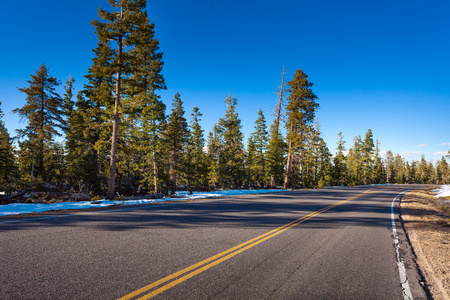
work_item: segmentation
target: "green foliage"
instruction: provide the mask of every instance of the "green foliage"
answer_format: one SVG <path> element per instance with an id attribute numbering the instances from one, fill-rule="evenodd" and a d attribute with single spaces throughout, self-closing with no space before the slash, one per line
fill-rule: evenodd
<path id="1" fill-rule="evenodd" d="M 179 93 L 176 93 L 172 105 L 172 112 L 168 118 L 166 131 L 164 135 L 167 147 L 167 172 L 169 176 L 167 185 L 173 195 L 176 191 L 176 186 L 182 182 L 182 178 L 186 169 L 183 163 L 186 147 L 188 142 L 189 132 L 187 121 L 184 116 L 183 104 Z"/>
<path id="2" fill-rule="evenodd" d="M 303 171 L 304 150 L 309 135 L 312 131 L 312 124 L 315 118 L 315 113 L 320 105 L 316 102 L 318 98 L 312 90 L 313 83 L 308 81 L 308 76 L 301 70 L 296 70 L 292 80 L 288 82 L 286 114 L 287 118 L 286 127 L 288 133 L 286 138 L 289 143 L 288 158 L 286 169 L 286 173 L 285 188 L 296 186 L 304 186 L 304 169 Z"/>
<path id="3" fill-rule="evenodd" d="M 332 171 L 333 185 L 341 186 L 342 185 L 347 185 L 348 170 L 347 165 L 346 156 L 345 158 L 344 151 L 346 150 L 344 146 L 346 142 L 345 143 L 344 138 L 341 131 L 338 134 L 338 144 L 336 149 L 338 151 L 333 159 L 333 166 Z"/>
<path id="4" fill-rule="evenodd" d="M 269 135 L 269 142 L 267 152 L 267 173 L 269 177 L 270 182 L 269 184 L 272 188 L 282 184 L 285 176 L 285 166 L 286 160 L 285 155 L 287 150 L 287 146 L 279 129 L 275 122 L 270 128 Z"/>
<path id="5" fill-rule="evenodd" d="M 93 196 L 95 197 L 91 197 L 90 201 L 97 201 L 101 199 L 99 196 Z"/>
<path id="6" fill-rule="evenodd" d="M 261 108 L 258 113 L 258 117 L 255 123 L 255 130 L 250 136 L 248 144 L 247 153 L 247 166 L 250 184 L 252 183 L 261 188 L 268 185 L 268 174 L 267 155 L 268 139 L 268 135 L 265 118 Z"/>
<path id="7" fill-rule="evenodd" d="M 362 181 L 364 184 L 368 184 L 369 182 L 373 182 L 372 177 L 373 172 L 374 168 L 374 146 L 373 135 L 371 129 L 368 129 L 368 130 L 363 141 L 362 140 L 361 149 L 361 158 L 362 176 Z"/>
<path id="8" fill-rule="evenodd" d="M 220 134 L 219 135 L 220 130 L 218 124 L 215 124 L 213 128 L 212 132 L 210 132 L 208 136 L 207 147 L 207 153 L 208 175 L 208 184 L 213 188 L 211 189 L 216 189 L 220 183 L 220 168 L 219 170 L 220 162 L 220 155 L 222 151 L 223 145 Z"/>
<path id="9" fill-rule="evenodd" d="M 208 176 L 207 157 L 204 151 L 205 141 L 202 128 L 201 129 L 200 123 L 202 114 L 200 112 L 198 107 L 194 107 L 191 116 L 192 118 L 190 123 L 186 149 L 184 159 L 184 164 L 185 168 L 184 172 L 184 176 L 188 189 L 197 188 L 207 189 L 208 184 Z"/>
<path id="10" fill-rule="evenodd" d="M 0 192 L 12 193 L 16 187 L 17 183 L 16 176 L 17 178 L 17 170 L 16 161 L 13 148 L 12 141 L 6 128 L 2 120 L 4 115 L 1 109 L 1 101 L 0 103 Z"/>
<path id="11" fill-rule="evenodd" d="M 62 98 L 56 91 L 60 84 L 59 80 L 51 76 L 44 64 L 32 75 L 27 87 L 18 89 L 26 95 L 26 105 L 13 111 L 27 121 L 26 128 L 18 130 L 18 143 L 14 146 L 2 120 L 3 115 L 0 109 L 0 191 L 11 193 L 18 190 L 56 188 L 103 194 L 108 188 L 108 197 L 112 199 L 118 190 L 122 194 L 173 192 L 183 184 L 189 189 L 228 188 L 280 186 L 284 180 L 285 187 L 324 187 L 330 185 L 355 185 L 375 183 L 433 183 L 446 184 L 450 182 L 449 154 L 434 164 L 425 160 L 408 162 L 400 156 L 389 151 L 382 158 L 378 142 L 374 143 L 373 132 L 369 128 L 363 139 L 357 135 L 347 154 L 341 132 L 336 153 L 333 158 L 317 126 L 313 126 L 319 105 L 307 75 L 301 70 L 296 70 L 291 81 L 285 84 L 283 72 L 274 121 L 268 133 L 264 113 L 260 109 L 253 131 L 249 137 L 246 152 L 244 148 L 241 121 L 236 111 L 237 99 L 230 96 L 225 100 L 226 112 L 209 134 L 205 145 L 204 132 L 200 125 L 202 115 L 198 107 L 194 107 L 189 125 L 186 120 L 180 95 L 176 93 L 170 116 L 166 116 L 166 107 L 157 91 L 166 88 L 162 72 L 163 63 L 158 41 L 155 37 L 154 26 L 148 18 L 145 0 L 107 0 L 112 10 L 99 9 L 99 19 L 92 22 L 98 41 L 83 89 L 75 94 L 73 77 L 67 79 Z M 284 120 L 287 134 L 285 139 L 279 127 Z M 55 142 L 55 136 L 65 135 L 64 143 Z"/>
<path id="12" fill-rule="evenodd" d="M 27 126 L 23 129 L 17 130 L 17 137 L 21 139 L 25 138 L 27 147 L 32 154 L 31 163 L 36 165 L 33 171 L 32 177 L 40 177 L 46 183 L 52 175 L 45 167 L 45 152 L 49 149 L 45 149 L 52 143 L 54 137 L 62 135 L 58 130 L 66 130 L 66 124 L 63 99 L 55 90 L 61 83 L 55 78 L 50 76 L 47 68 L 42 64 L 36 74 L 31 76 L 31 80 L 28 79 L 29 87 L 25 88 L 19 88 L 20 91 L 26 94 L 26 104 L 21 108 L 14 109 L 13 112 L 18 114 L 21 118 L 27 120 Z"/>
<path id="13" fill-rule="evenodd" d="M 219 155 L 219 168 L 221 184 L 224 188 L 234 188 L 232 189 L 240 188 L 243 184 L 245 176 L 244 162 L 245 156 L 245 152 L 243 142 L 243 138 L 241 122 L 236 111 L 237 99 L 228 95 L 225 101 L 227 108 L 225 115 L 219 120 L 219 134 L 221 135 L 222 145 L 221 151 Z"/>

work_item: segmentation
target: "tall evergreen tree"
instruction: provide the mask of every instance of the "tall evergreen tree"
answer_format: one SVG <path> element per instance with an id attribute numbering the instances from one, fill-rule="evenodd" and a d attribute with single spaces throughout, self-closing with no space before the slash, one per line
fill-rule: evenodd
<path id="1" fill-rule="evenodd" d="M 284 118 L 283 109 L 285 105 L 285 78 L 284 80 L 285 73 L 285 69 L 283 65 L 283 70 L 282 74 L 280 87 L 278 93 L 279 99 L 274 111 L 275 118 L 272 125 L 270 126 L 269 135 L 268 139 L 269 141 L 267 152 L 267 172 L 270 182 L 268 186 L 275 187 L 284 181 L 285 177 L 284 173 L 285 159 L 285 155 L 287 146 L 284 140 L 280 130 L 280 123 Z"/>
<path id="2" fill-rule="evenodd" d="M 252 132 L 249 136 L 247 144 L 246 159 L 245 163 L 246 169 L 246 180 L 245 185 L 248 186 L 252 186 L 256 185 L 256 172 L 255 168 L 254 168 L 256 164 L 255 161 L 256 153 L 256 149 L 253 135 Z"/>
<path id="3" fill-rule="evenodd" d="M 424 155 L 422 155 L 421 160 L 418 166 L 418 171 L 417 175 L 419 183 L 424 184 L 429 183 L 429 181 L 431 177 L 430 171 L 428 167 L 428 164 L 426 160 Z"/>
<path id="4" fill-rule="evenodd" d="M 267 159 L 268 135 L 265 118 L 261 108 L 258 113 L 258 117 L 255 123 L 255 131 L 251 135 L 251 141 L 249 141 L 249 150 L 252 143 L 253 147 L 254 153 L 252 160 L 252 163 L 248 167 L 253 175 L 252 182 L 255 183 L 259 187 L 265 187 L 267 184 Z"/>
<path id="5" fill-rule="evenodd" d="M 202 129 L 200 123 L 202 115 L 200 112 L 198 107 L 194 107 L 191 115 L 192 117 L 189 128 L 189 133 L 184 164 L 186 168 L 185 175 L 189 191 L 192 186 L 196 188 L 203 188 L 207 187 L 207 174 L 208 172 L 206 163 L 206 155 L 204 151 L 205 141 Z"/>
<path id="6" fill-rule="evenodd" d="M 304 149 L 305 160 L 303 158 L 304 182 L 304 186 L 307 187 L 322 188 L 331 184 L 331 155 L 326 144 L 322 138 L 318 122 L 317 121 L 315 127 L 310 131 L 308 137 L 308 142 Z"/>
<path id="7" fill-rule="evenodd" d="M 160 73 L 162 65 L 160 60 L 161 54 L 156 52 L 158 48 L 158 42 L 153 37 L 153 24 L 150 24 L 145 8 L 146 0 L 107 0 L 115 11 L 109 12 L 99 8 L 99 16 L 101 20 L 91 21 L 99 39 L 98 55 L 106 59 L 100 71 L 106 77 L 110 77 L 115 86 L 114 96 L 114 104 L 107 103 L 107 110 L 112 111 L 113 118 L 108 189 L 108 198 L 113 198 L 115 191 L 116 169 L 117 153 L 118 149 L 120 114 L 128 109 L 133 110 L 136 106 L 133 101 L 125 101 L 131 99 L 130 96 L 142 91 L 142 87 L 135 89 L 138 82 L 144 86 L 144 90 L 148 91 L 148 83 L 144 78 L 148 79 L 148 70 L 153 75 L 151 84 L 161 87 L 165 86 Z M 131 78 L 132 73 L 142 72 L 142 68 L 146 68 L 146 76 L 141 75 Z M 115 42 L 115 47 L 110 43 Z"/>
<path id="8" fill-rule="evenodd" d="M 225 115 L 219 120 L 219 129 L 222 137 L 223 145 L 219 158 L 219 166 L 223 187 L 236 189 L 242 186 L 245 172 L 244 167 L 245 152 L 243 142 L 243 135 L 241 129 L 241 121 L 236 110 L 237 99 L 228 95 L 225 101 L 227 108 Z"/>
<path id="9" fill-rule="evenodd" d="M 69 74 L 69 76 L 64 87 L 65 92 L 63 96 L 63 108 L 64 114 L 67 118 L 67 120 L 70 116 L 74 108 L 75 101 L 73 100 L 74 96 L 74 85 L 75 79 L 71 76 Z M 68 128 L 68 123 L 65 129 L 67 130 Z"/>
<path id="10" fill-rule="evenodd" d="M 384 172 L 382 160 L 380 156 L 379 141 L 378 143 L 378 139 L 375 144 L 374 161 L 373 175 L 372 179 L 374 184 L 379 184 L 384 183 L 384 179 L 383 181 L 384 176 L 383 174 Z"/>
<path id="11" fill-rule="evenodd" d="M 165 153 L 164 140 L 164 134 L 167 125 L 165 112 L 166 108 L 165 104 L 157 98 L 153 97 L 150 102 L 143 105 L 142 114 L 139 119 L 138 124 L 135 129 L 136 130 L 134 146 L 139 153 L 138 158 L 134 166 L 139 174 L 140 181 L 139 186 L 145 191 L 153 190 L 154 193 L 161 193 L 161 183 L 168 180 L 164 167 L 167 154 Z"/>
<path id="12" fill-rule="evenodd" d="M 321 188 L 329 186 L 333 183 L 332 172 L 332 167 L 331 158 L 332 156 L 324 140 L 320 137 L 318 145 L 318 153 L 319 151 L 318 159 L 317 188 Z"/>
<path id="13" fill-rule="evenodd" d="M 23 88 L 19 88 L 20 91 L 26 94 L 26 104 L 21 108 L 14 109 L 13 112 L 18 114 L 23 119 L 27 119 L 27 126 L 23 129 L 17 130 L 18 138 L 27 138 L 27 142 L 21 145 L 26 146 L 33 155 L 32 163 L 37 162 L 37 168 L 35 168 L 33 176 L 42 178 L 42 182 L 46 182 L 49 174 L 45 171 L 45 148 L 49 146 L 55 136 L 61 136 L 60 130 L 66 129 L 66 122 L 63 109 L 64 105 L 62 97 L 56 91 L 56 87 L 60 85 L 59 79 L 50 76 L 48 69 L 42 64 L 35 74 L 31 76 L 31 80 L 28 79 L 29 87 Z"/>
<path id="14" fill-rule="evenodd" d="M 220 134 L 220 129 L 218 124 L 215 124 L 212 131 L 209 133 L 207 143 L 207 152 L 208 174 L 208 182 L 212 189 L 216 189 L 220 182 L 220 155 L 222 151 L 223 145 Z"/>
<path id="15" fill-rule="evenodd" d="M 397 154 L 394 156 L 393 167 L 394 179 L 394 183 L 401 184 L 406 183 L 405 166 L 403 159 L 399 154 Z"/>
<path id="16" fill-rule="evenodd" d="M 270 179 L 270 183 L 269 184 L 271 187 L 275 187 L 283 182 L 285 177 L 284 172 L 285 160 L 286 162 L 285 156 L 287 147 L 279 128 L 275 122 L 271 125 L 269 133 L 269 143 L 267 151 L 267 172 Z"/>
<path id="17" fill-rule="evenodd" d="M 368 130 L 362 143 L 361 164 L 363 175 L 363 183 L 366 184 L 371 183 L 373 178 L 373 164 L 374 146 L 373 135 L 371 129 L 368 129 Z"/>
<path id="18" fill-rule="evenodd" d="M 390 150 L 386 152 L 384 163 L 385 167 L 386 183 L 394 183 L 395 181 L 395 177 L 394 160 L 394 156 L 393 154 Z"/>
<path id="19" fill-rule="evenodd" d="M 167 172 L 169 175 L 169 181 L 167 185 L 173 195 L 175 194 L 177 186 L 182 178 L 186 169 L 183 164 L 183 160 L 188 140 L 189 131 L 187 121 L 184 116 L 185 112 L 183 108 L 183 103 L 179 93 L 176 93 L 172 105 L 172 113 L 168 116 L 167 127 L 165 134 L 165 137 L 167 145 Z"/>
<path id="20" fill-rule="evenodd" d="M 419 183 L 418 174 L 418 162 L 413 160 L 410 165 L 410 169 L 411 171 L 410 173 L 411 183 L 416 184 L 414 183 Z"/>
<path id="21" fill-rule="evenodd" d="M 309 82 L 306 74 L 301 70 L 296 70 L 292 80 L 287 83 L 288 88 L 287 91 L 288 94 L 287 99 L 288 103 L 286 107 L 287 121 L 286 126 L 288 133 L 286 137 L 289 143 L 288 155 L 284 188 L 292 187 L 293 183 L 294 165 L 295 157 L 298 157 L 297 163 L 300 168 L 299 172 L 300 176 L 300 186 L 303 186 L 303 172 L 302 168 L 303 160 L 303 150 L 306 140 L 306 133 L 311 130 L 311 125 L 313 122 L 315 117 L 315 113 L 319 106 L 319 105 L 316 101 L 318 98 L 311 89 L 314 83 Z"/>
<path id="22" fill-rule="evenodd" d="M 347 185 L 347 169 L 346 158 L 344 153 L 345 149 L 345 143 L 344 138 L 341 131 L 338 134 L 338 139 L 337 152 L 333 159 L 333 180 L 335 185 Z"/>
<path id="23" fill-rule="evenodd" d="M 446 160 L 444 156 L 442 156 L 441 160 L 438 161 L 436 165 L 436 183 L 441 184 L 448 184 L 450 181 L 450 169 L 449 165 Z"/>
<path id="24" fill-rule="evenodd" d="M 284 65 L 283 68 L 280 86 L 279 90 L 277 91 L 279 98 L 277 105 L 275 107 L 274 116 L 275 114 L 274 125 L 275 126 L 277 130 L 278 129 L 280 128 L 280 124 L 284 117 L 283 113 L 283 109 L 285 105 L 285 98 L 284 100 L 285 94 L 285 75 L 286 71 Z"/>
<path id="25" fill-rule="evenodd" d="M 363 183 L 363 176 L 361 164 L 362 160 L 362 143 L 361 136 L 356 136 L 354 139 L 354 144 L 349 150 L 347 157 L 347 161 L 348 175 L 349 173 L 348 180 L 350 185 L 359 185 Z"/>
<path id="26" fill-rule="evenodd" d="M 15 162 L 14 150 L 13 148 L 12 141 L 7 130 L 3 121 L 3 117 L 4 115 L 1 109 L 1 101 L 0 103 L 0 191 L 9 193 L 13 191 L 16 184 L 17 168 Z"/>
<path id="27" fill-rule="evenodd" d="M 67 153 L 66 159 L 68 174 L 67 178 L 74 189 L 80 191 L 97 193 L 101 191 L 101 187 L 105 180 L 105 175 L 101 163 L 106 157 L 106 153 L 104 153 L 104 159 L 99 153 L 97 144 L 100 139 L 100 132 L 102 121 L 102 117 L 99 113 L 102 109 L 92 101 L 85 99 L 82 91 L 77 94 L 77 100 L 75 104 L 75 108 L 70 112 L 68 120 L 68 129 L 66 133 L 66 141 L 65 146 Z"/>

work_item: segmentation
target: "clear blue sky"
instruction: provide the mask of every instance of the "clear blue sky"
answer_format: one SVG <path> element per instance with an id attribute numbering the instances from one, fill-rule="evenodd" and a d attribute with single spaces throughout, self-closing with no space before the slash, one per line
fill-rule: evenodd
<path id="1" fill-rule="evenodd" d="M 320 108 L 317 115 L 325 141 L 334 154 L 339 130 L 343 132 L 347 149 L 351 147 L 355 135 L 364 136 L 368 128 L 372 130 L 382 149 L 399 153 L 409 160 L 420 159 L 420 154 L 426 154 L 426 158 L 436 160 L 450 149 L 450 32 L 450 1 L 382 0 L 328 1 L 270 0 L 249 1 L 235 0 L 148 0 L 147 7 L 151 22 L 155 23 L 155 31 L 165 63 L 163 71 L 168 90 L 160 92 L 169 109 L 174 95 L 177 91 L 181 94 L 188 120 L 194 105 L 204 114 L 202 124 L 206 135 L 225 112 L 224 99 L 230 94 L 238 99 L 238 107 L 246 139 L 253 128 L 258 110 L 262 109 L 270 125 L 272 121 L 272 108 L 277 102 L 276 91 L 279 85 L 283 64 L 287 70 L 287 80 L 298 69 L 303 69 L 314 84 L 313 90 L 319 97 Z M 89 0 L 67 1 L 44 0 L 40 1 L 3 1 L 0 26 L 3 30 L 0 51 L 0 100 L 5 116 L 4 120 L 11 135 L 15 135 L 14 129 L 25 126 L 11 110 L 24 105 L 26 96 L 16 89 L 27 86 L 27 81 L 43 62 L 50 70 L 50 74 L 64 81 L 71 74 L 76 80 L 75 88 L 79 90 L 85 82 L 84 76 L 90 66 L 97 40 L 89 21 L 97 17 L 98 7 L 108 8 L 107 0 Z"/>

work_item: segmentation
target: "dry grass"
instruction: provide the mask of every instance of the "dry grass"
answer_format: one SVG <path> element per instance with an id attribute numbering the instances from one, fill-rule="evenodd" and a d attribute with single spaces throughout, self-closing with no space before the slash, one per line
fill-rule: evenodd
<path id="1" fill-rule="evenodd" d="M 427 286 L 434 299 L 439 299 L 450 300 L 450 203 L 443 198 L 434 198 L 434 194 L 430 190 L 430 189 L 409 192 L 403 198 L 401 204 L 401 213 L 405 226 L 407 232 L 417 257 L 417 262 L 425 278 Z"/>

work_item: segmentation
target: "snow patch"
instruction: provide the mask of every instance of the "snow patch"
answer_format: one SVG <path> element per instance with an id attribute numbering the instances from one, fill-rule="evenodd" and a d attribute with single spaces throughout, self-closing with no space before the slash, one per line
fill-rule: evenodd
<path id="1" fill-rule="evenodd" d="M 432 192 L 436 193 L 435 198 L 440 197 L 450 197 L 450 185 L 443 185 L 438 189 L 436 189 L 432 191 Z"/>

